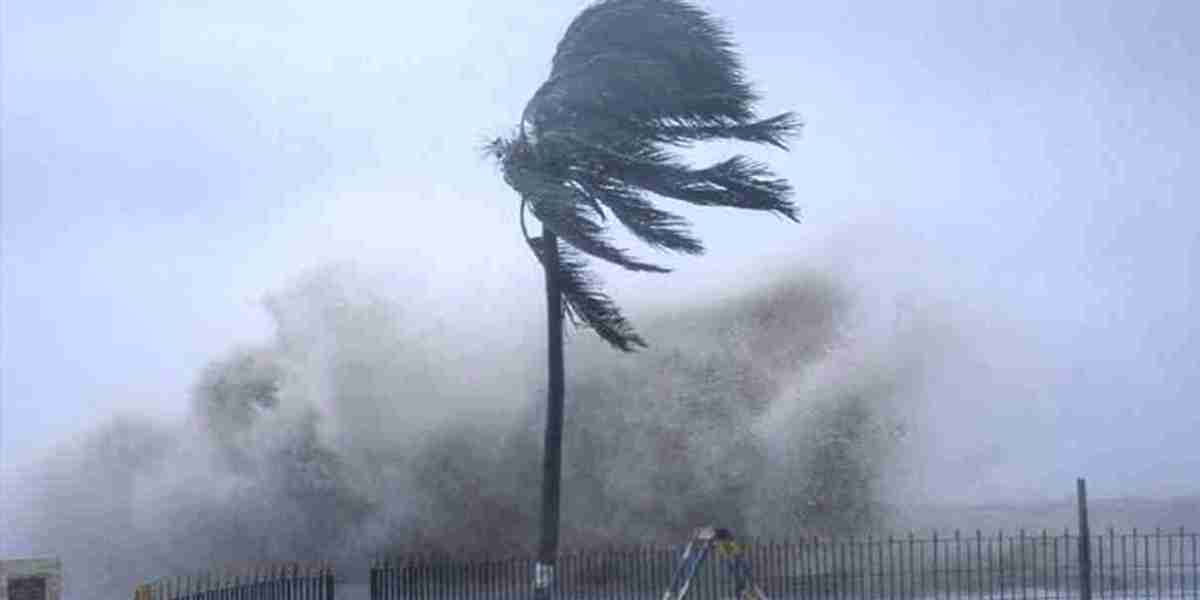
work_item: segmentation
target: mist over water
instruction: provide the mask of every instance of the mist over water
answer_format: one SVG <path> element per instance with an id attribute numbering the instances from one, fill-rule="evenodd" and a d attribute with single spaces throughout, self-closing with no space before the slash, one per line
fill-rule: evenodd
<path id="1" fill-rule="evenodd" d="M 348 264 L 311 271 L 263 302 L 275 326 L 274 336 L 254 346 L 232 348 L 197 374 L 184 423 L 121 414 L 10 477 L 5 552 L 62 555 L 73 580 L 102 591 L 97 597 L 124 597 L 140 580 L 223 565 L 265 560 L 335 560 L 349 572 L 376 554 L 408 551 L 516 554 L 532 551 L 537 529 L 544 393 L 541 336 L 512 335 L 505 344 L 480 331 L 479 340 L 436 318 L 377 274 Z M 698 524 L 719 523 L 749 535 L 837 535 L 886 529 L 896 500 L 913 488 L 929 384 L 946 360 L 953 327 L 938 316 L 915 306 L 885 311 L 835 269 L 798 266 L 761 279 L 756 288 L 637 317 L 651 349 L 631 355 L 616 354 L 583 330 L 568 335 L 568 379 L 564 457 L 563 545 L 567 548 L 634 541 L 676 543 Z M 540 311 L 531 306 L 524 320 L 536 328 Z"/>

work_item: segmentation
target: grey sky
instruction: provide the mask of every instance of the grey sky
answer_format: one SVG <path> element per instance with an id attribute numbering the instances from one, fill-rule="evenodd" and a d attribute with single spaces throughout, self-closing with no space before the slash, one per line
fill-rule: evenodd
<path id="1" fill-rule="evenodd" d="M 270 326 L 257 301 L 310 267 L 345 258 L 381 265 L 445 315 L 484 297 L 520 305 L 541 303 L 538 275 L 516 231 L 516 200 L 476 148 L 485 137 L 506 131 L 547 71 L 554 44 L 583 2 L 435 2 L 416 10 L 402 3 L 302 2 L 45 2 L 14 0 L 0 4 L 2 132 L 0 320 L 0 451 L 5 462 L 20 460 L 121 407 L 178 416 L 197 368 L 234 345 L 264 339 Z M 765 98 L 763 112 L 796 109 L 808 124 L 793 153 L 765 155 L 798 186 L 805 224 L 796 226 L 763 216 L 691 211 L 710 256 L 676 262 L 671 289 L 717 290 L 763 262 L 836 251 L 872 278 L 923 289 L 992 329 L 1016 328 L 1044 385 L 1024 399 L 988 399 L 996 424 L 1014 433 L 1010 470 L 994 494 L 1023 494 L 1086 472 L 1130 494 L 1200 493 L 1200 345 L 1196 282 L 1200 177 L 1190 165 L 1200 153 L 1200 44 L 1193 34 L 1200 12 L 1194 2 L 1043 1 L 946 2 L 720 2 L 703 3 L 728 21 Z M 666 302 L 664 279 L 607 273 L 619 302 L 628 307 Z M 1039 445 L 1022 444 L 1023 423 L 1041 432 Z"/>

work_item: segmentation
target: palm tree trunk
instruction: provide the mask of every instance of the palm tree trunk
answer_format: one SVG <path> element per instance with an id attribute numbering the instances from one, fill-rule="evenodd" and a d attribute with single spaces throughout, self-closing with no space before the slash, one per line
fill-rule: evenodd
<path id="1" fill-rule="evenodd" d="M 562 429 L 563 425 L 564 373 L 562 325 L 563 319 L 562 301 L 557 274 L 559 259 L 558 239 L 547 227 L 543 226 L 542 238 L 545 250 L 545 280 L 547 307 L 548 361 L 547 416 L 544 441 L 542 496 L 541 535 L 535 577 L 535 599 L 548 600 L 553 583 L 559 537 Z"/>

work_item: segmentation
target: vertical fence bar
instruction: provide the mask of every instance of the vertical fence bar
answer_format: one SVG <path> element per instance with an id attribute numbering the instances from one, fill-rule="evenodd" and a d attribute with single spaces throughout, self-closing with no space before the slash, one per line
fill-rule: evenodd
<path id="1" fill-rule="evenodd" d="M 795 591 L 795 597 L 804 600 L 810 600 L 811 596 L 810 589 L 810 574 L 807 568 L 807 541 L 802 535 L 798 542 L 793 545 L 792 568 L 792 573 L 795 578 L 793 581 L 793 588 Z"/>
<path id="2" fill-rule="evenodd" d="M 500 600 L 497 596 L 497 589 L 496 585 L 498 581 L 496 574 L 496 561 L 493 555 L 488 554 L 484 563 L 484 567 L 481 573 L 480 585 L 481 589 L 488 600 Z"/>
<path id="3" fill-rule="evenodd" d="M 988 598 L 996 598 L 996 587 L 997 573 L 1000 569 L 1001 555 L 1005 549 L 1001 545 L 1000 552 L 996 552 L 996 546 L 1001 544 L 1003 540 L 994 535 L 990 535 L 988 539 Z M 1000 592 L 1003 599 L 1004 588 L 1001 583 Z"/>
<path id="4" fill-rule="evenodd" d="M 1147 532 L 1142 532 L 1142 577 L 1144 590 L 1148 591 L 1152 589 L 1150 558 L 1151 537 Z"/>
<path id="5" fill-rule="evenodd" d="M 1190 535 L 1192 563 L 1192 574 L 1193 596 L 1200 598 L 1200 542 L 1200 535 L 1193 531 Z"/>
<path id="6" fill-rule="evenodd" d="M 978 528 L 976 531 L 975 556 L 975 560 L 976 598 L 982 598 L 984 594 L 984 586 L 983 582 L 984 568 L 982 533 Z"/>
<path id="7" fill-rule="evenodd" d="M 821 595 L 827 597 L 835 593 L 834 583 L 830 577 L 832 570 L 830 566 L 829 553 L 829 548 L 830 540 L 818 540 L 818 550 L 816 558 L 816 569 L 817 581 L 819 582 Z"/>
<path id="8" fill-rule="evenodd" d="M 501 600 L 509 600 L 514 597 L 513 590 L 514 568 L 515 558 L 511 556 L 501 561 L 502 580 L 501 589 Z"/>
<path id="9" fill-rule="evenodd" d="M 860 598 L 862 591 L 858 579 L 858 569 L 853 536 L 847 540 L 843 540 L 839 542 L 839 555 L 841 559 L 842 566 L 840 570 L 840 577 L 843 581 L 845 586 L 845 598 L 851 599 Z"/>
<path id="10" fill-rule="evenodd" d="M 780 572 L 783 578 L 780 583 L 778 597 L 794 598 L 798 595 L 794 583 L 793 555 L 794 548 L 793 543 L 789 540 L 785 540 L 783 544 L 781 569 Z"/>
<path id="11" fill-rule="evenodd" d="M 858 538 L 850 538 L 850 545 L 847 549 L 847 556 L 850 557 L 850 563 L 851 575 L 850 580 L 851 584 L 850 588 L 852 591 L 851 598 L 861 600 L 866 598 L 866 583 L 863 579 L 863 540 Z"/>
<path id="12" fill-rule="evenodd" d="M 1002 530 L 997 535 L 998 554 L 997 567 L 997 579 L 999 580 L 1000 598 L 1006 598 L 1006 583 L 1008 583 L 1008 576 L 1009 564 L 1011 561 L 1011 551 L 1006 551 L 1005 540 Z M 1008 590 L 1008 594 L 1011 594 L 1011 590 Z M 1009 545 L 1011 548 L 1011 541 Z"/>
<path id="13" fill-rule="evenodd" d="M 487 572 L 488 581 L 492 590 L 491 595 L 494 600 L 502 600 L 504 593 L 504 561 L 498 556 L 493 556 L 490 560 L 490 565 L 488 565 Z"/>
<path id="14" fill-rule="evenodd" d="M 833 541 L 834 560 L 836 564 L 834 571 L 838 580 L 838 598 L 841 600 L 848 600 L 850 597 L 850 589 L 845 585 L 849 582 L 846 579 L 846 545 L 839 541 Z"/>
<path id="15" fill-rule="evenodd" d="M 424 554 L 419 558 L 422 562 L 423 582 L 421 596 L 423 600 L 433 600 L 436 598 L 437 574 L 432 555 L 428 554 Z"/>
<path id="16" fill-rule="evenodd" d="M 837 599 L 837 584 L 834 565 L 833 564 L 832 547 L 834 543 L 832 539 L 823 539 L 820 543 L 821 550 L 819 556 L 819 575 L 822 587 L 822 593 L 829 597 Z"/>
<path id="17" fill-rule="evenodd" d="M 881 598 L 889 598 L 892 591 L 888 586 L 888 578 L 891 571 L 888 569 L 886 540 L 881 537 L 878 541 L 876 547 L 878 551 L 876 557 L 880 563 L 880 579 L 877 583 L 880 591 Z"/>
<path id="18" fill-rule="evenodd" d="M 860 597 L 865 600 L 871 598 L 872 582 L 870 537 L 858 539 L 857 555 L 857 560 L 860 570 Z"/>
<path id="19" fill-rule="evenodd" d="M 1168 555 L 1167 562 L 1167 568 L 1168 588 L 1167 597 L 1169 598 L 1174 595 L 1174 579 L 1173 575 L 1174 571 L 1174 551 L 1172 541 L 1172 535 L 1168 531 L 1167 536 Z"/>
<path id="20" fill-rule="evenodd" d="M 983 596 L 984 584 L 986 578 L 987 596 L 990 600 L 994 597 L 993 589 L 992 564 L 992 540 L 990 534 L 987 539 L 986 550 L 986 558 L 984 550 L 982 531 L 977 529 L 977 539 L 979 542 L 979 549 L 981 570 L 980 593 L 981 597 Z"/>
<path id="21" fill-rule="evenodd" d="M 643 585 L 642 598 L 653 599 L 655 592 L 661 593 L 661 588 L 665 588 L 666 584 L 659 585 L 659 570 L 655 568 L 653 561 L 655 554 L 655 549 L 653 544 L 647 544 L 642 547 L 642 551 L 644 556 L 648 557 L 646 569 L 642 569 Z"/>
<path id="22" fill-rule="evenodd" d="M 369 592 L 369 596 L 371 600 L 380 600 L 381 592 L 381 578 L 382 574 L 381 570 L 382 562 L 378 560 L 372 564 L 369 574 L 368 586 Z"/>
<path id="23" fill-rule="evenodd" d="M 450 577 L 446 576 L 446 571 L 450 571 L 450 566 L 446 561 L 446 557 L 430 556 L 430 565 L 430 598 L 432 600 L 449 600 L 446 596 L 445 591 L 446 581 Z"/>
<path id="24" fill-rule="evenodd" d="M 865 553 L 865 568 L 866 574 L 865 583 L 867 596 L 871 597 L 872 593 L 877 597 L 881 597 L 876 579 L 877 575 L 875 568 L 876 564 L 875 557 L 875 549 L 876 545 L 874 540 L 873 535 L 868 535 L 865 541 L 864 547 Z"/>
<path id="25" fill-rule="evenodd" d="M 860 600 L 864 600 L 869 597 L 866 593 L 865 563 L 866 559 L 863 553 L 864 547 L 863 540 L 858 538 L 852 538 L 850 544 L 850 554 L 854 572 L 853 584 L 854 592 L 854 598 Z"/>
<path id="26" fill-rule="evenodd" d="M 469 597 L 469 564 L 464 558 L 467 554 L 467 550 L 460 545 L 447 563 L 448 567 L 442 593 L 447 600 Z M 558 572 L 557 567 L 555 573 L 556 578 L 552 590 L 557 592 L 558 584 L 557 578 Z"/>
<path id="27" fill-rule="evenodd" d="M 1021 600 L 1027 599 L 1030 594 L 1030 564 L 1033 559 L 1026 553 L 1032 549 L 1028 545 L 1028 539 L 1025 533 L 1025 529 L 1020 529 L 1020 540 L 1018 543 L 1018 557 L 1015 561 L 1019 564 L 1018 568 L 1021 573 Z M 1034 553 L 1034 558 L 1038 555 Z"/>
<path id="28" fill-rule="evenodd" d="M 1038 599 L 1045 597 L 1047 593 L 1046 568 L 1046 541 L 1044 529 L 1040 535 L 1032 534 L 1029 539 L 1029 548 L 1031 556 L 1030 567 L 1032 571 L 1031 580 L 1031 594 Z"/>
<path id="29" fill-rule="evenodd" d="M 491 568 L 494 593 L 493 591 L 494 600 L 504 600 L 506 587 L 507 571 L 504 558 L 499 555 L 493 559 Z"/>
<path id="30" fill-rule="evenodd" d="M 659 594 L 661 594 L 663 589 L 669 584 L 662 576 L 663 569 L 658 566 L 656 562 L 652 562 L 647 566 L 651 567 L 646 570 L 648 590 L 648 599 L 653 600 Z M 653 544 L 647 544 L 646 549 L 647 555 L 653 558 L 657 556 L 658 548 Z"/>
<path id="31" fill-rule="evenodd" d="M 420 558 L 414 554 L 404 554 L 403 558 L 391 559 L 392 570 L 399 566 L 404 575 L 402 580 L 406 582 L 400 595 L 409 600 L 417 600 L 421 598 L 421 574 L 421 565 Z M 386 594 L 392 594 L 392 582 L 384 583 Z M 388 575 L 384 575 L 385 581 L 389 579 Z M 385 600 L 376 598 L 371 600 Z"/>
<path id="32" fill-rule="evenodd" d="M 645 548 L 646 555 L 653 561 L 649 562 L 645 571 L 647 584 L 647 598 L 653 600 L 657 595 L 662 593 L 662 591 L 669 583 L 665 581 L 661 575 L 662 571 L 653 560 L 657 555 L 657 549 L 654 544 L 647 544 Z"/>
<path id="33" fill-rule="evenodd" d="M 1186 598 L 1188 593 L 1187 584 L 1186 560 L 1187 554 L 1185 528 L 1181 527 L 1176 535 L 1177 543 L 1177 561 L 1172 569 L 1177 573 L 1178 591 L 1179 598 Z"/>
<path id="34" fill-rule="evenodd" d="M 781 591 L 779 596 L 794 600 L 799 597 L 799 591 L 796 576 L 796 564 L 795 543 L 790 540 L 785 540 L 783 546 L 783 560 L 781 568 L 781 573 L 783 577 L 780 586 Z"/>
<path id="35" fill-rule="evenodd" d="M 449 593 L 456 598 L 467 598 L 473 600 L 478 596 L 476 582 L 479 570 L 479 563 L 472 558 L 472 554 L 463 553 L 456 557 L 457 567 Z M 556 566 L 555 592 L 560 591 L 563 584 L 563 570 L 562 566 Z M 560 559 L 556 558 L 556 565 Z"/>
<path id="36" fill-rule="evenodd" d="M 1126 533 L 1121 534 L 1121 579 L 1122 589 L 1127 590 L 1131 589 L 1128 575 L 1128 566 L 1127 539 L 1128 537 Z"/>
<path id="37" fill-rule="evenodd" d="M 934 599 L 938 598 L 939 594 L 939 537 L 935 530 L 931 535 L 932 555 L 932 568 L 930 574 L 932 580 L 931 585 Z"/>
<path id="38" fill-rule="evenodd" d="M 442 587 L 443 589 L 445 574 L 444 576 L 445 568 L 444 560 L 433 555 L 427 555 L 429 574 L 429 584 L 427 588 L 427 597 L 431 600 L 443 600 Z"/>
<path id="39" fill-rule="evenodd" d="M 1091 582 L 1090 535 L 1087 508 L 1086 481 L 1081 477 L 1077 481 L 1077 493 L 1079 524 L 1079 570 L 1081 600 L 1091 600 Z"/>
<path id="40" fill-rule="evenodd" d="M 1054 577 L 1055 599 L 1061 597 L 1060 567 L 1059 548 L 1059 542 L 1060 538 L 1056 535 L 1053 541 L 1054 565 Z"/>
<path id="41" fill-rule="evenodd" d="M 817 537 L 813 536 L 810 541 L 806 559 L 809 577 L 808 577 L 810 597 L 815 598 L 821 597 L 825 595 L 824 583 L 821 579 L 820 554 L 820 543 Z"/>
<path id="42" fill-rule="evenodd" d="M 769 597 L 781 597 L 781 591 L 777 583 L 779 580 L 779 574 L 782 571 L 780 563 L 782 559 L 781 552 L 781 541 L 772 538 L 770 554 L 767 561 L 770 566 L 769 572 L 759 574 L 757 570 L 753 571 L 755 575 L 760 577 L 764 592 Z"/>
<path id="43" fill-rule="evenodd" d="M 473 564 L 467 557 L 469 556 L 466 549 L 460 547 L 451 560 L 448 576 L 446 583 L 445 596 L 453 599 L 467 598 L 473 600 L 471 580 L 474 571 Z M 559 562 L 561 554 L 555 556 L 555 578 L 551 594 L 553 598 L 561 587 L 561 568 Z"/>
<path id="44" fill-rule="evenodd" d="M 1200 544 L 1197 543 L 1200 541 L 1200 536 L 1192 531 L 1192 595 L 1196 598 L 1200 598 Z"/>
<path id="45" fill-rule="evenodd" d="M 962 558 L 961 555 L 961 536 L 960 531 L 956 529 L 954 532 L 954 557 L 952 565 L 950 567 L 953 580 L 952 585 L 955 597 L 961 598 L 962 594 L 961 575 Z M 947 556 L 947 563 L 951 565 L 949 556 Z"/>
<path id="46" fill-rule="evenodd" d="M 411 597 L 411 590 L 415 579 L 411 570 L 411 562 L 407 559 L 395 558 L 383 558 L 378 577 L 378 595 L 372 595 L 372 600 L 399 600 L 402 588 Z"/>
<path id="47" fill-rule="evenodd" d="M 910 531 L 908 535 L 909 539 L 910 568 L 911 573 L 910 578 L 913 585 L 912 590 L 912 598 L 928 599 L 930 585 L 929 578 L 930 572 L 927 556 L 928 540 L 916 532 Z"/>
<path id="48" fill-rule="evenodd" d="M 1118 569 L 1117 562 L 1116 536 L 1114 528 L 1110 526 L 1109 531 L 1109 556 L 1110 560 L 1108 572 L 1106 576 L 1109 580 L 1109 585 L 1114 594 L 1124 590 L 1124 584 L 1117 576 Z"/>
<path id="49" fill-rule="evenodd" d="M 1145 566 L 1147 562 L 1146 557 L 1148 553 L 1149 544 L 1148 539 L 1144 534 L 1140 536 L 1141 539 L 1139 544 L 1139 535 L 1136 527 L 1133 533 L 1134 537 L 1133 541 L 1134 551 L 1134 573 L 1135 587 L 1138 577 L 1138 573 L 1141 572 L 1141 587 L 1135 588 L 1139 591 L 1149 588 L 1148 577 L 1148 572 Z M 1142 562 L 1142 566 L 1139 570 L 1137 557 L 1139 546 L 1141 547 Z"/>
<path id="50" fill-rule="evenodd" d="M 483 595 L 489 600 L 498 600 L 496 584 L 498 580 L 496 576 L 496 562 L 494 556 L 489 554 L 485 557 L 480 575 L 479 585 Z"/>
<path id="51" fill-rule="evenodd" d="M 912 533 L 908 531 L 908 546 L 907 551 L 908 557 L 908 573 L 905 577 L 905 586 L 908 590 L 908 599 L 917 598 L 917 542 Z"/>
<path id="52" fill-rule="evenodd" d="M 634 558 L 630 564 L 630 580 L 632 584 L 631 588 L 634 589 L 634 597 L 640 599 L 645 597 L 648 587 L 646 583 L 646 578 L 642 574 L 642 568 L 644 561 L 642 558 L 641 546 L 630 546 L 630 552 Z M 580 594 L 583 594 L 583 588 L 580 588 Z"/>
<path id="53" fill-rule="evenodd" d="M 1154 546 L 1155 550 L 1154 555 L 1155 597 L 1161 597 L 1162 586 L 1161 533 L 1160 529 L 1156 527 L 1154 535 Z"/>
<path id="54" fill-rule="evenodd" d="M 433 596 L 434 574 L 432 560 L 431 556 L 425 553 L 417 553 L 409 556 L 409 560 L 413 561 L 414 583 L 413 595 L 420 600 L 432 600 Z"/>
<path id="55" fill-rule="evenodd" d="M 896 577 L 896 570 L 894 551 L 894 538 L 889 535 L 887 551 L 888 557 L 887 561 L 888 581 L 889 598 L 897 597 L 896 590 L 897 590 Z"/>
<path id="56" fill-rule="evenodd" d="M 963 566 L 964 592 L 966 598 L 978 598 L 980 591 L 975 589 L 976 577 L 976 572 L 978 569 L 978 557 L 973 558 L 973 544 L 969 534 L 963 538 L 965 562 Z"/>
<path id="57" fill-rule="evenodd" d="M 509 598 L 514 600 L 523 599 L 526 594 L 524 591 L 524 584 L 528 579 L 526 575 L 528 571 L 526 567 L 526 558 L 518 556 L 512 558 L 509 563 Z"/>

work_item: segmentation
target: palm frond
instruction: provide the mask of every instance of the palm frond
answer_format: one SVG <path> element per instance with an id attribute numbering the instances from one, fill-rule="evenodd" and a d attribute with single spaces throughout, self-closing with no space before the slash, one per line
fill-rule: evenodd
<path id="1" fill-rule="evenodd" d="M 702 254 L 704 250 L 702 242 L 690 233 L 690 223 L 684 218 L 656 208 L 635 189 L 616 182 L 607 182 L 595 187 L 585 183 L 582 187 L 601 200 L 628 230 L 645 243 L 653 247 L 694 255 Z"/>
<path id="2" fill-rule="evenodd" d="M 587 114 L 605 106 L 641 119 L 679 119 L 699 126 L 725 120 L 740 123 L 753 120 L 752 104 L 757 98 L 743 74 L 731 37 L 720 23 L 698 7 L 679 0 L 605 0 L 585 9 L 572 21 L 556 49 L 549 80 L 536 92 L 527 116 L 540 129 L 565 126 L 573 114 Z"/>
<path id="3" fill-rule="evenodd" d="M 646 144 L 632 148 L 630 153 L 624 153 L 571 136 L 571 140 L 582 150 L 576 153 L 594 167 L 588 171 L 595 180 L 592 185 L 599 185 L 603 180 L 616 181 L 661 195 L 704 206 L 723 206 L 775 212 L 792 220 L 797 220 L 795 205 L 790 200 L 791 189 L 786 180 L 773 176 L 769 168 L 741 156 L 736 156 L 706 168 L 693 169 L 662 149 Z"/>
<path id="4" fill-rule="evenodd" d="M 601 291 L 601 284 L 597 277 L 587 269 L 586 262 L 580 254 L 567 246 L 559 244 L 559 258 L 556 273 L 559 288 L 563 298 L 564 311 L 574 324 L 583 324 L 594 331 L 609 344 L 625 352 L 632 352 L 638 347 L 645 348 L 646 344 L 633 328 L 610 297 Z M 541 262 L 545 264 L 544 238 L 539 236 L 527 240 Z"/>
<path id="5" fill-rule="evenodd" d="M 535 172 L 517 173 L 515 178 L 519 181 L 532 213 L 558 236 L 578 250 L 634 271 L 669 272 L 669 269 L 633 258 L 626 250 L 616 247 L 607 239 L 604 226 L 594 220 L 589 210 L 592 204 L 581 190 Z"/>
<path id="6" fill-rule="evenodd" d="M 698 126 L 685 123 L 661 122 L 647 128 L 642 137 L 661 143 L 681 144 L 718 139 L 731 139 L 753 143 L 763 143 L 772 145 L 784 150 L 788 149 L 786 139 L 793 136 L 802 128 L 802 123 L 795 114 L 788 112 L 764 120 L 747 123 L 725 123 L 717 125 Z"/>
<path id="7" fill-rule="evenodd" d="M 758 97 L 747 80 L 730 35 L 719 21 L 687 0 L 600 0 L 577 15 L 557 45 L 549 76 L 526 105 L 515 137 L 491 141 L 486 149 L 500 160 L 505 179 L 537 218 L 570 249 L 637 271 L 664 272 L 669 270 L 639 259 L 613 244 L 605 233 L 609 213 L 636 237 L 654 248 L 689 254 L 702 254 L 704 245 L 691 232 L 687 219 L 655 207 L 647 197 L 652 194 L 703 206 L 721 206 L 766 211 L 797 220 L 791 185 L 764 165 L 739 155 L 703 168 L 693 168 L 666 148 L 724 139 L 772 145 L 787 150 L 787 139 L 799 131 L 801 123 L 791 112 L 760 119 L 753 109 Z M 628 351 L 634 332 L 584 268 L 583 256 L 573 253 L 562 259 L 563 284 L 574 286 L 567 306 L 613 345 Z"/>

